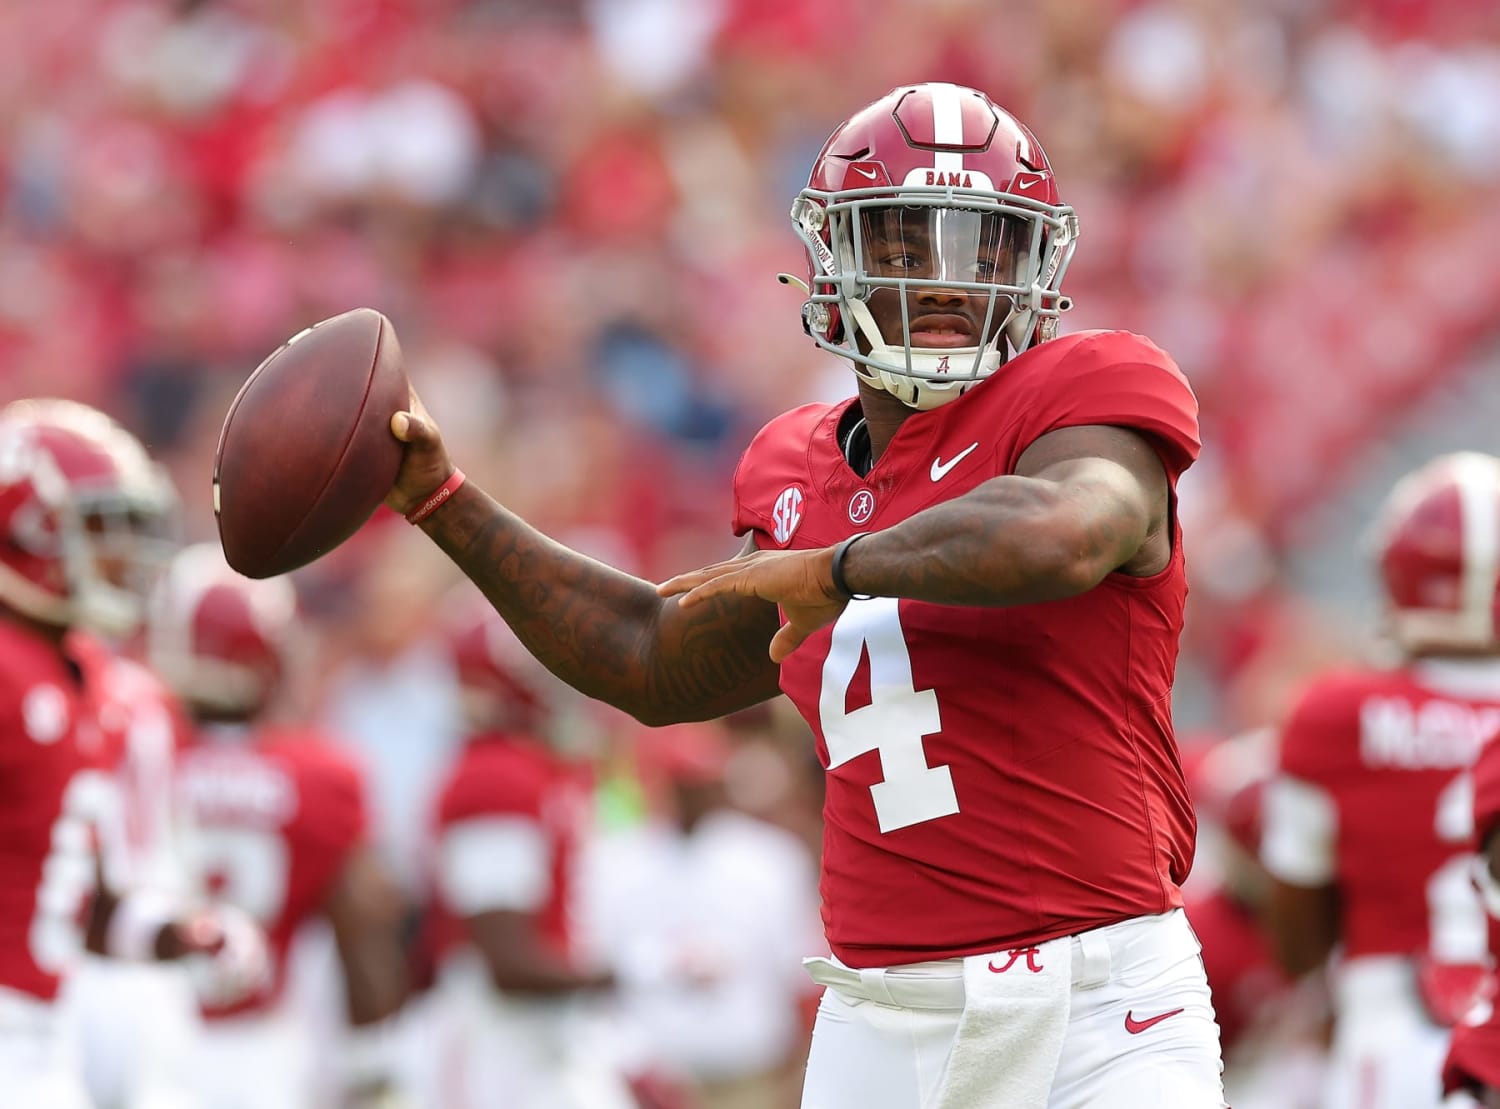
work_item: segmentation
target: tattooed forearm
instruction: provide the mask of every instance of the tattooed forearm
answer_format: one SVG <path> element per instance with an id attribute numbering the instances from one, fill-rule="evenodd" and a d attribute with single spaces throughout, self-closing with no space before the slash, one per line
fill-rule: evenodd
<path id="1" fill-rule="evenodd" d="M 624 710 L 649 724 L 716 717 L 768 698 L 777 692 L 777 669 L 767 656 L 768 644 L 779 623 L 775 607 L 759 600 L 725 597 L 682 613 L 675 598 L 660 599 L 654 585 L 573 551 L 543 535 L 471 485 L 421 526 L 476 584 L 525 645 L 553 673 L 583 693 Z"/>
<path id="2" fill-rule="evenodd" d="M 768 646 L 780 623 L 775 606 L 753 598 L 722 596 L 682 614 L 676 597 L 661 601 L 654 651 L 647 667 L 645 706 L 670 707 L 673 719 L 709 719 L 760 702 L 779 693 L 779 668 L 769 660 Z"/>

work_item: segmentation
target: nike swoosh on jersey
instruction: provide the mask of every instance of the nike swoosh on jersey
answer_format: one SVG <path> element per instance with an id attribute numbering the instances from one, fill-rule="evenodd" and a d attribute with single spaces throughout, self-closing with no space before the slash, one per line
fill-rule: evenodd
<path id="1" fill-rule="evenodd" d="M 1139 1034 L 1168 1019 L 1183 1012 L 1184 1008 L 1177 1008 L 1143 1020 L 1134 1020 L 1132 1011 L 1127 1011 L 1124 1022 L 1127 1033 L 1134 1035 Z"/>
<path id="2" fill-rule="evenodd" d="M 979 446 L 977 441 L 945 462 L 939 458 L 934 459 L 931 466 L 930 477 L 933 482 L 937 482 L 947 475 L 958 463 Z"/>

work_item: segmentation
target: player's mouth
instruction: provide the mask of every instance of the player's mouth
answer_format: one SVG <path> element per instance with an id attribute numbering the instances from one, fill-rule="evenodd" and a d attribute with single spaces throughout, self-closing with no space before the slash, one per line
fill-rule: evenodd
<path id="1" fill-rule="evenodd" d="M 912 346 L 934 348 L 955 348 L 973 346 L 976 338 L 973 326 L 966 317 L 953 314 L 921 316 L 912 321 L 910 328 L 910 341 Z"/>

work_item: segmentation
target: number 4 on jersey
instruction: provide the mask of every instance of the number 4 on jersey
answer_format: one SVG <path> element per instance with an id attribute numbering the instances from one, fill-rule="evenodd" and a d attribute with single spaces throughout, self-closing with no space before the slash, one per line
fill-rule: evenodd
<path id="1" fill-rule="evenodd" d="M 833 626 L 829 652 L 822 671 L 819 714 L 831 770 L 872 749 L 880 754 L 883 779 L 870 788 L 881 833 L 958 813 L 959 808 L 949 767 L 928 767 L 922 737 L 941 731 L 940 713 L 935 690 L 915 690 L 909 654 L 895 597 L 851 602 Z M 852 711 L 846 709 L 848 690 L 865 653 L 869 657 L 871 702 Z"/>

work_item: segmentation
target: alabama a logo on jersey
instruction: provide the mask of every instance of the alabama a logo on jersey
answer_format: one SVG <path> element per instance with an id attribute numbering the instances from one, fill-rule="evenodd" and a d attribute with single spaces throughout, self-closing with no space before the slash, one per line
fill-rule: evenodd
<path id="1" fill-rule="evenodd" d="M 784 546 L 791 540 L 802 520 L 804 497 L 802 490 L 796 485 L 790 485 L 779 494 L 772 511 L 772 534 L 777 543 Z"/>
<path id="2" fill-rule="evenodd" d="M 848 516 L 851 522 L 856 525 L 861 525 L 869 521 L 875 511 L 875 499 L 873 493 L 866 489 L 860 489 L 852 497 L 848 506 Z"/>

